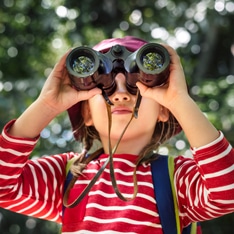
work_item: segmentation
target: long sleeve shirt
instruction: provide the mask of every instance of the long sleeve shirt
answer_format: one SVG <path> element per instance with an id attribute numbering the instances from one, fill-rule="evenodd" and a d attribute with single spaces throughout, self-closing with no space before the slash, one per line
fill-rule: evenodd
<path id="1" fill-rule="evenodd" d="M 0 138 L 0 207 L 23 214 L 61 223 L 63 227 L 62 233 L 66 234 L 71 233 L 75 234 L 86 233 L 132 233 L 163 233 L 157 206 L 157 199 L 154 193 L 150 164 L 141 164 L 137 170 L 138 192 L 136 198 L 128 202 L 120 200 L 115 193 L 110 178 L 110 171 L 108 165 L 89 193 L 85 197 L 76 207 L 72 208 L 73 215 L 67 215 L 69 207 L 64 212 L 62 203 L 64 183 L 66 176 L 66 167 L 68 160 L 78 155 L 72 152 L 33 159 L 28 159 L 39 139 L 23 139 L 10 136 L 7 131 L 14 122 L 10 122 L 5 127 Z M 192 149 L 193 158 L 188 158 L 181 156 L 175 158 L 175 166 L 174 181 L 179 208 L 181 223 L 185 226 L 192 222 L 211 219 L 234 211 L 234 151 L 221 132 L 219 138 L 207 145 L 196 149 Z M 133 172 L 137 155 L 125 154 L 116 154 L 114 158 L 114 166 L 117 183 L 121 192 L 127 197 L 131 197 L 133 192 Z M 69 202 L 73 201 L 83 190 L 104 163 L 109 155 L 103 154 L 97 159 L 88 164 L 70 192 Z"/>

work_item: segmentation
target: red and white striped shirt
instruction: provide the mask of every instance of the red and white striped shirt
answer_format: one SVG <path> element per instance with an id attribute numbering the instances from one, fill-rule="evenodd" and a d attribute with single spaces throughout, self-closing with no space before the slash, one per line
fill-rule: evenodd
<path id="1" fill-rule="evenodd" d="M 109 167 L 107 167 L 89 193 L 78 206 L 72 208 L 73 215 L 67 217 L 68 207 L 62 217 L 62 208 L 63 188 L 66 175 L 66 165 L 68 160 L 78 154 L 68 153 L 44 157 L 34 160 L 28 159 L 38 139 L 27 139 L 15 138 L 7 134 L 7 130 L 12 123 L 11 121 L 4 129 L 0 138 L 0 207 L 31 216 L 62 223 L 64 234 L 99 233 L 110 234 L 163 233 L 158 213 L 156 200 L 154 192 L 150 165 L 140 165 L 137 171 L 138 189 L 137 197 L 131 201 L 125 202 L 119 199 L 115 193 L 110 178 Z M 194 159 L 179 156 L 175 160 L 175 184 L 179 206 L 181 223 L 185 226 L 194 221 L 201 221 L 214 218 L 234 211 L 234 151 L 221 132 L 219 138 L 210 144 L 200 148 L 192 150 Z M 114 156 L 114 164 L 116 180 L 120 190 L 126 197 L 131 197 L 133 193 L 133 172 L 137 155 L 122 154 Z M 80 176 L 70 194 L 70 202 L 75 199 L 98 171 L 108 156 L 104 154 L 97 159 L 88 164 L 81 177 Z"/>

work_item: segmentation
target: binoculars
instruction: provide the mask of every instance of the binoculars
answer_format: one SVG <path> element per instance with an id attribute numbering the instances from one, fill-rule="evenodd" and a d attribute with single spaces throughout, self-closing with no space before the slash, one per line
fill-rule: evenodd
<path id="1" fill-rule="evenodd" d="M 109 96 L 113 94 L 116 89 L 115 76 L 119 73 L 123 73 L 126 78 L 126 87 L 129 93 L 136 95 L 137 91 L 136 81 L 137 83 L 139 81 L 149 87 L 160 86 L 166 83 L 169 75 L 170 56 L 167 50 L 162 46 L 156 43 L 148 43 L 139 48 L 137 51 L 131 52 L 126 47 L 119 45 L 115 45 L 107 53 L 102 53 L 85 46 L 74 48 L 68 55 L 66 59 L 66 66 L 72 83 L 77 90 L 89 90 L 96 87 L 100 88 Z"/>

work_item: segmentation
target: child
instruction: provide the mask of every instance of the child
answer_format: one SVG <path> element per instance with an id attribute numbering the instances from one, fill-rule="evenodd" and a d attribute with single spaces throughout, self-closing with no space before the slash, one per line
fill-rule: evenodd
<path id="1" fill-rule="evenodd" d="M 190 144 L 194 159 L 181 156 L 176 157 L 174 161 L 174 182 L 178 204 L 181 227 L 186 227 L 189 223 L 215 218 L 234 211 L 234 153 L 232 147 L 220 132 L 208 121 L 188 94 L 184 74 L 178 55 L 171 47 L 164 45 L 170 55 L 170 72 L 168 83 L 159 87 L 148 87 L 140 82 L 136 84 L 142 97 L 137 118 L 133 118 L 118 145 L 119 138 L 132 115 L 137 96 L 128 92 L 126 85 L 126 72 L 115 73 L 116 90 L 108 98 L 114 104 L 110 107 L 111 115 L 111 128 L 109 133 L 107 106 L 100 89 L 96 87 L 90 90 L 79 91 L 72 86 L 65 64 L 68 51 L 55 66 L 47 80 L 38 98 L 18 119 L 10 121 L 3 130 L 0 140 L 0 206 L 7 209 L 23 214 L 57 222 L 62 224 L 62 233 L 163 233 L 161 222 L 158 211 L 157 200 L 154 192 L 150 161 L 157 160 L 155 152 L 160 144 L 174 135 L 182 127 Z M 76 140 L 84 141 L 84 152 L 78 153 L 71 152 L 29 160 L 28 159 L 39 138 L 39 134 L 49 123 L 52 119 L 65 110 L 68 110 Z M 117 182 L 114 190 L 111 180 L 111 160 L 94 184 L 77 205 L 71 208 L 63 209 L 64 184 L 66 177 L 66 168 L 71 159 L 75 159 L 71 168 L 76 180 L 73 187 L 65 200 L 68 206 L 73 203 L 108 160 L 112 150 L 118 143 L 113 156 L 114 175 Z M 132 37 L 104 40 L 93 48 L 98 51 L 107 52 L 114 45 L 122 45 L 131 51 L 135 51 L 148 42 Z M 103 148 L 92 155 L 92 159 L 88 164 L 86 152 L 90 150 L 95 139 L 99 139 Z M 133 187 L 133 173 L 136 167 L 137 193 Z"/>

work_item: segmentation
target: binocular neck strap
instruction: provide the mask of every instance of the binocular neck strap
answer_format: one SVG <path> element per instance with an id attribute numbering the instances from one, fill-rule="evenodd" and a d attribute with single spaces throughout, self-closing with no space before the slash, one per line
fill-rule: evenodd
<path id="1" fill-rule="evenodd" d="M 112 117 L 111 112 L 111 108 L 109 104 L 107 102 L 106 104 L 108 115 L 108 136 L 109 140 L 108 141 L 109 143 L 108 148 L 109 146 L 109 151 L 110 153 L 108 158 L 110 162 L 110 174 L 111 180 L 114 190 L 116 194 L 121 200 L 125 201 L 129 201 L 135 198 L 137 194 L 138 190 L 138 188 L 136 174 L 137 165 L 135 166 L 133 174 L 134 191 L 132 197 L 128 198 L 124 196 L 123 195 L 120 191 L 117 184 L 115 176 L 113 161 L 113 156 L 116 151 L 123 136 L 132 120 L 134 116 L 135 110 L 133 113 L 129 121 L 125 127 L 117 143 L 113 149 L 112 149 L 110 136 L 111 130 Z"/>
<path id="2" fill-rule="evenodd" d="M 123 136 L 132 120 L 135 116 L 136 119 L 138 115 L 138 111 L 141 100 L 141 96 L 138 90 L 137 95 L 137 99 L 132 115 L 130 119 L 119 138 L 119 139 L 114 148 L 112 148 L 110 136 L 111 132 L 112 119 L 111 108 L 112 103 L 111 102 L 106 94 L 105 94 L 104 98 L 105 100 L 108 117 L 108 137 L 109 156 L 104 163 L 97 173 L 90 182 L 85 188 L 82 192 L 74 201 L 69 204 L 68 203 L 68 198 L 71 190 L 75 183 L 78 178 L 78 176 L 73 176 L 72 180 L 70 181 L 66 190 L 64 194 L 63 201 L 63 205 L 68 208 L 72 208 L 79 204 L 81 201 L 85 196 L 91 189 L 102 173 L 108 164 L 109 162 L 110 164 L 110 174 L 111 180 L 114 190 L 116 194 L 121 200 L 125 201 L 129 201 L 135 198 L 137 194 L 138 190 L 137 180 L 136 175 L 136 171 L 138 164 L 135 166 L 133 174 L 133 179 L 134 189 L 132 197 L 125 197 L 120 191 L 117 184 L 115 176 L 113 161 L 113 156 L 115 153 Z M 96 154 L 94 155 L 95 156 L 91 155 L 83 162 L 87 164 L 93 159 L 98 156 Z M 83 163 L 82 161 L 78 163 Z M 103 94 L 105 93 L 103 90 Z"/>

